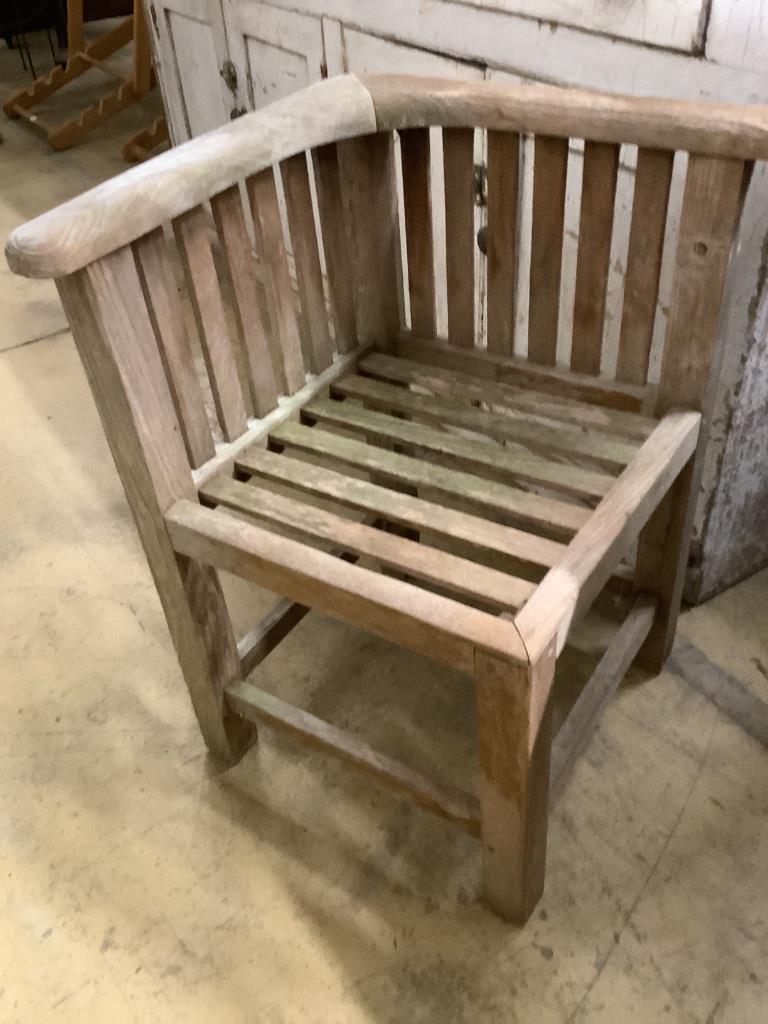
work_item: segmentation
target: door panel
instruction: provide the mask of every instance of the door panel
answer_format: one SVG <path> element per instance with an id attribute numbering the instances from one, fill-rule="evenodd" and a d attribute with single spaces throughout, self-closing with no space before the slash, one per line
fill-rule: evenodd
<path id="1" fill-rule="evenodd" d="M 624 0 L 607 4 L 604 0 L 472 0 L 471 6 L 520 15 L 588 30 L 615 37 L 692 53 L 701 45 L 702 29 L 707 4 L 706 0 Z M 445 0 L 464 9 L 458 10 L 455 17 L 469 19 L 475 15 L 471 8 L 465 6 L 465 0 Z M 724 0 L 730 5 L 734 0 Z"/>
<path id="2" fill-rule="evenodd" d="M 160 73 L 172 139 L 177 143 L 217 127 L 229 120 L 234 105 L 234 97 L 225 84 L 220 73 L 227 57 L 226 40 L 220 4 L 214 0 L 149 0 L 150 19 L 157 60 L 161 67 Z"/>
<path id="3" fill-rule="evenodd" d="M 224 15 L 231 58 L 244 85 L 244 97 L 249 108 L 257 109 L 268 103 L 281 98 L 322 78 L 325 73 L 322 24 L 320 19 L 277 8 L 250 0 L 226 0 L 224 7 Z"/>

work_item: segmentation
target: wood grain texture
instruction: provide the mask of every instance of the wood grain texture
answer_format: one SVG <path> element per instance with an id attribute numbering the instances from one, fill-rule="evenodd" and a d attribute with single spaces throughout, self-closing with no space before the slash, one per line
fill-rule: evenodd
<path id="1" fill-rule="evenodd" d="M 445 200 L 447 301 L 448 313 L 448 339 L 450 344 L 465 348 L 474 347 L 475 319 L 475 239 L 473 165 L 474 132 L 471 128 L 449 129 L 443 131 L 444 188 Z"/>
<path id="2" fill-rule="evenodd" d="M 608 409 L 561 395 L 557 396 L 527 387 L 493 381 L 479 375 L 380 354 L 375 352 L 362 359 L 358 371 L 374 378 L 397 381 L 403 384 L 412 384 L 463 405 L 488 404 L 528 423 L 563 424 L 582 429 L 588 437 L 598 432 L 625 439 L 642 440 L 650 434 L 656 424 L 655 420 L 637 414 Z"/>
<path id="3" fill-rule="evenodd" d="M 647 397 L 646 389 L 580 374 L 558 368 L 537 365 L 525 359 L 501 356 L 477 350 L 461 351 L 433 339 L 419 339 L 402 333 L 396 338 L 393 355 L 470 374 L 493 382 L 534 388 L 555 396 L 562 396 L 615 410 L 640 412 Z"/>
<path id="4" fill-rule="evenodd" d="M 437 585 L 454 593 L 506 611 L 520 607 L 534 591 L 534 584 L 452 554 L 344 517 L 332 512 L 272 492 L 254 483 L 242 483 L 223 476 L 209 482 L 201 491 L 201 495 L 207 502 L 227 507 L 264 521 L 285 526 L 307 538 L 336 543 L 342 550 L 372 558 L 384 566 Z"/>
<path id="5" fill-rule="evenodd" d="M 249 720 L 266 724 L 290 735 L 309 747 L 330 753 L 370 775 L 379 783 L 410 799 L 418 805 L 453 822 L 474 835 L 479 834 L 479 806 L 476 798 L 455 788 L 438 784 L 400 762 L 374 750 L 352 735 L 247 683 L 241 683 L 229 687 L 226 692 L 226 699 L 232 708 Z"/>
<path id="6" fill-rule="evenodd" d="M 565 786 L 577 760 L 587 747 L 607 706 L 650 631 L 656 611 L 657 601 L 653 596 L 641 595 L 636 601 L 585 685 L 556 736 L 552 746 L 550 781 L 550 799 L 555 800 Z"/>
<path id="7" fill-rule="evenodd" d="M 332 386 L 333 393 L 360 401 L 369 408 L 403 413 L 422 422 L 453 425 L 505 442 L 522 445 L 534 453 L 592 467 L 610 473 L 620 472 L 637 453 L 637 446 L 599 434 L 586 433 L 582 429 L 541 423 L 532 423 L 526 416 L 515 417 L 458 404 L 454 401 L 417 394 L 404 388 L 354 375 L 347 375 Z"/>
<path id="8" fill-rule="evenodd" d="M 435 334 L 435 293 L 433 232 L 430 181 L 430 147 L 429 128 L 400 131 L 400 141 L 403 184 L 403 195 L 411 320 L 412 330 L 431 336 Z"/>
<path id="9" fill-rule="evenodd" d="M 338 147 L 343 186 L 349 198 L 357 327 L 359 343 L 373 342 L 383 349 L 389 348 L 403 320 L 398 277 L 402 281 L 398 263 L 400 249 L 392 134 L 382 133 L 343 142 Z"/>
<path id="10" fill-rule="evenodd" d="M 743 161 L 691 155 L 689 159 L 678 238 L 675 269 L 657 405 L 657 414 L 662 415 L 675 405 L 704 411 L 710 379 L 720 370 L 717 347 L 720 308 L 725 285 L 725 277 L 743 197 L 741 189 L 744 167 Z"/>
<path id="11" fill-rule="evenodd" d="M 729 259 L 742 206 L 745 169 L 743 161 L 691 155 L 689 161 L 679 231 L 675 273 L 657 403 L 657 413 L 681 405 L 701 410 L 703 425 L 700 446 L 648 524 L 639 542 L 636 575 L 638 584 L 659 596 L 659 613 L 640 655 L 641 664 L 658 671 L 672 646 L 681 601 L 706 440 L 725 338 L 720 330 L 720 310 Z"/>
<path id="12" fill-rule="evenodd" d="M 211 204 L 217 229 L 222 245 L 233 290 L 235 311 L 240 338 L 246 357 L 253 409 L 256 416 L 264 416 L 276 406 L 278 390 L 273 371 L 272 360 L 267 337 L 267 330 L 257 292 L 258 284 L 255 272 L 254 254 L 244 219 L 240 189 L 234 186 L 212 198 Z"/>
<path id="13" fill-rule="evenodd" d="M 493 480 L 485 479 L 466 472 L 437 465 L 314 428 L 292 423 L 286 423 L 271 432 L 271 438 L 280 445 L 329 457 L 343 464 L 373 471 L 384 479 L 423 488 L 451 499 L 478 505 L 491 509 L 516 525 L 530 526 L 555 537 L 571 536 L 588 521 L 589 511 L 574 504 L 530 493 Z"/>
<path id="14" fill-rule="evenodd" d="M 529 311 L 528 360 L 547 366 L 555 366 L 558 326 L 568 149 L 568 140 L 545 136 L 537 136 L 534 143 L 534 172 Z"/>
<path id="15" fill-rule="evenodd" d="M 487 179 L 488 199 L 487 254 L 488 352 L 513 356 L 516 313 L 517 238 L 520 162 L 520 136 L 516 133 L 490 131 L 487 140 Z"/>
<path id="16" fill-rule="evenodd" d="M 286 388 L 289 394 L 293 394 L 304 385 L 306 375 L 302 350 L 296 298 L 291 282 L 284 242 L 275 177 L 272 167 L 246 180 L 246 187 L 250 202 L 256 238 L 257 251 L 262 264 L 267 269 L 268 288 L 274 313 L 277 336 Z"/>
<path id="17" fill-rule="evenodd" d="M 165 514 L 166 522 L 175 550 L 205 564 L 213 565 L 397 643 L 464 671 L 472 671 L 475 647 L 495 652 L 516 661 L 526 656 L 514 624 L 402 581 L 361 567 L 237 519 L 222 511 L 207 509 L 192 501 L 180 501 Z"/>
<path id="18" fill-rule="evenodd" d="M 210 382 L 219 423 L 226 440 L 231 441 L 243 434 L 247 426 L 247 399 L 243 389 L 235 351 L 230 334 L 211 247 L 207 221 L 203 208 L 197 208 L 176 219 L 173 226 Z"/>
<path id="19" fill-rule="evenodd" d="M 284 483 L 308 493 L 332 499 L 348 507 L 367 511 L 388 522 L 393 522 L 417 531 L 427 530 L 434 534 L 468 544 L 485 551 L 492 551 L 531 565 L 549 567 L 555 564 L 565 548 L 560 543 L 399 491 L 306 462 L 282 456 L 257 447 L 251 447 L 238 458 L 236 465 L 239 472 L 251 474 L 279 483 Z"/>
<path id="20" fill-rule="evenodd" d="M 561 561 L 546 575 L 531 599 L 515 618 L 530 655 L 534 660 L 554 638 L 558 655 L 565 644 L 570 627 L 590 606 L 638 534 L 693 454 L 698 443 L 701 415 L 692 411 L 680 411 L 667 414 L 584 526 L 569 544 Z"/>
<path id="21" fill-rule="evenodd" d="M 354 289 L 350 253 L 350 239 L 346 221 L 347 217 L 344 207 L 337 150 L 334 144 L 317 148 L 313 154 L 320 221 L 334 323 L 336 348 L 339 353 L 348 353 L 357 344 L 354 301 Z"/>
<path id="22" fill-rule="evenodd" d="M 379 130 L 440 125 L 447 127 L 475 126 L 491 130 L 550 135 L 563 138 L 580 137 L 608 143 L 628 143 L 658 149 L 680 149 L 696 153 L 752 159 L 768 159 L 768 115 L 761 105 L 744 105 L 630 96 L 571 87 L 566 88 L 540 83 L 513 85 L 497 81 L 456 80 L 402 75 L 365 75 L 360 78 L 372 97 Z"/>
<path id="23" fill-rule="evenodd" d="M 312 203 L 306 154 L 298 153 L 281 164 L 295 268 L 303 321 L 304 363 L 313 373 L 320 373 L 332 362 L 333 350 L 326 307 L 316 228 Z"/>
<path id="24" fill-rule="evenodd" d="M 623 309 L 616 375 L 616 380 L 637 385 L 646 384 L 655 319 L 674 157 L 671 151 L 640 149 L 638 153 L 626 273 L 625 277 Z"/>
<path id="25" fill-rule="evenodd" d="M 226 606 L 216 574 L 212 570 L 175 555 L 164 526 L 163 514 L 177 499 L 194 499 L 195 493 L 174 408 L 131 251 L 125 248 L 57 283 L 139 535 L 149 563 L 201 731 L 209 749 L 226 763 L 236 763 L 252 741 L 252 731 L 242 722 L 224 713 L 222 687 L 239 678 L 240 664 Z"/>
<path id="26" fill-rule="evenodd" d="M 551 649 L 534 664 L 514 665 L 478 650 L 475 663 L 480 779 L 479 785 L 484 895 L 491 907 L 504 918 L 522 925 L 528 919 L 543 892 L 546 851 L 549 764 L 551 741 L 551 710 L 549 704 L 537 713 L 535 705 L 539 689 L 549 692 L 555 667 L 554 654 Z"/>
<path id="27" fill-rule="evenodd" d="M 15 230 L 5 250 L 9 261 L 16 273 L 34 277 L 57 277 L 73 271 L 190 210 L 216 194 L 294 154 L 322 144 L 377 130 L 370 93 L 351 75 L 317 83 L 202 136 L 127 171 Z"/>
<path id="28" fill-rule="evenodd" d="M 564 494 L 589 501 L 604 496 L 610 489 L 614 481 L 610 475 L 555 462 L 518 449 L 504 447 L 485 441 L 466 438 L 454 433 L 356 406 L 348 402 L 319 399 L 309 404 L 304 411 L 307 416 L 325 423 L 359 431 L 367 437 L 409 446 L 418 451 L 435 453 L 458 465 L 482 476 L 484 470 L 516 482 L 535 483 Z"/>
<path id="29" fill-rule="evenodd" d="M 570 365 L 573 370 L 595 376 L 600 373 L 604 321 L 620 146 L 588 140 L 584 143 L 583 176 L 571 356 Z"/>
<path id="30" fill-rule="evenodd" d="M 134 250 L 152 324 L 184 440 L 191 466 L 198 467 L 214 455 L 214 444 L 189 339 L 183 317 L 183 312 L 170 259 L 162 229 L 157 229 L 134 244 Z"/>

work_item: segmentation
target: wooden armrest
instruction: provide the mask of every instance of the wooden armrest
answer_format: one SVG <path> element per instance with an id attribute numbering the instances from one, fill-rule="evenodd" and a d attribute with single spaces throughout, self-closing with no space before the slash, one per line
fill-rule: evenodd
<path id="1" fill-rule="evenodd" d="M 557 654 L 562 650 L 572 623 L 590 606 L 656 507 L 696 449 L 702 414 L 692 411 L 672 411 L 662 419 L 589 519 L 569 543 L 561 559 L 545 576 L 531 598 L 516 616 L 515 621 L 532 662 L 555 638 Z"/>
<path id="2" fill-rule="evenodd" d="M 189 210 L 240 181 L 298 152 L 331 142 L 377 131 L 371 95 L 355 76 L 348 75 L 322 81 L 164 153 L 109 180 L 17 228 L 6 243 L 6 257 L 13 272 L 27 277 L 59 277 L 73 272 Z"/>
<path id="3" fill-rule="evenodd" d="M 412 128 L 433 125 L 462 127 L 470 125 L 487 129 L 569 137 L 585 137 L 596 141 L 633 143 L 649 148 L 680 149 L 703 154 L 751 159 L 768 159 L 768 108 L 762 105 L 742 105 L 623 95 L 577 88 L 565 88 L 542 83 L 529 83 L 513 86 L 499 82 L 479 82 L 401 75 L 364 75 L 360 79 L 372 96 L 379 130 Z"/>

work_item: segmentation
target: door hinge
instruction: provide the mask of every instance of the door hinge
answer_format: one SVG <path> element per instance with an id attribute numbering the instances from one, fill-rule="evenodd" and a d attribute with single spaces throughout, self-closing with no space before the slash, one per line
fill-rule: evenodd
<path id="1" fill-rule="evenodd" d="M 230 60 L 225 60 L 219 73 L 228 89 L 234 93 L 237 89 L 238 82 L 237 71 L 234 63 Z"/>

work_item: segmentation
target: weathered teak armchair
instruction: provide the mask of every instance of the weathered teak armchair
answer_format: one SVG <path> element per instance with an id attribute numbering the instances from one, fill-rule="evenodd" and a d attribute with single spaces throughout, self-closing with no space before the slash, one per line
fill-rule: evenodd
<path id="1" fill-rule="evenodd" d="M 607 96 L 553 88 L 351 76 L 320 83 L 129 171 L 15 231 L 7 247 L 8 262 L 20 274 L 55 277 L 156 582 L 205 742 L 226 763 L 240 759 L 261 720 L 348 760 L 481 838 L 486 898 L 501 915 L 523 922 L 543 891 L 548 789 L 562 778 L 589 723 L 634 658 L 658 671 L 675 630 L 717 355 L 718 317 L 729 258 L 752 160 L 768 158 L 768 123 L 759 110 Z M 245 677 L 311 606 L 473 675 L 476 684 L 480 770 L 478 795 L 444 790 L 344 732 L 255 688 Z M 633 607 L 553 746 L 549 700 L 555 665 L 572 626 L 607 584 L 636 590 Z M 616 379 L 600 376 L 604 304 L 620 143 L 639 146 Z M 555 365 L 568 139 L 586 139 L 570 367 Z M 535 137 L 528 353 L 513 355 L 520 145 L 523 134 Z M 675 150 L 689 154 L 659 385 L 646 384 Z M 487 348 L 474 337 L 473 129 L 487 130 Z M 442 127 L 448 294 L 448 340 L 436 339 L 429 126 Z M 216 570 L 226 570 L 282 596 L 273 613 L 238 642 L 233 633 Z M 633 585 L 619 564 L 637 548 Z M 184 328 L 188 301 L 198 330 Z"/>

